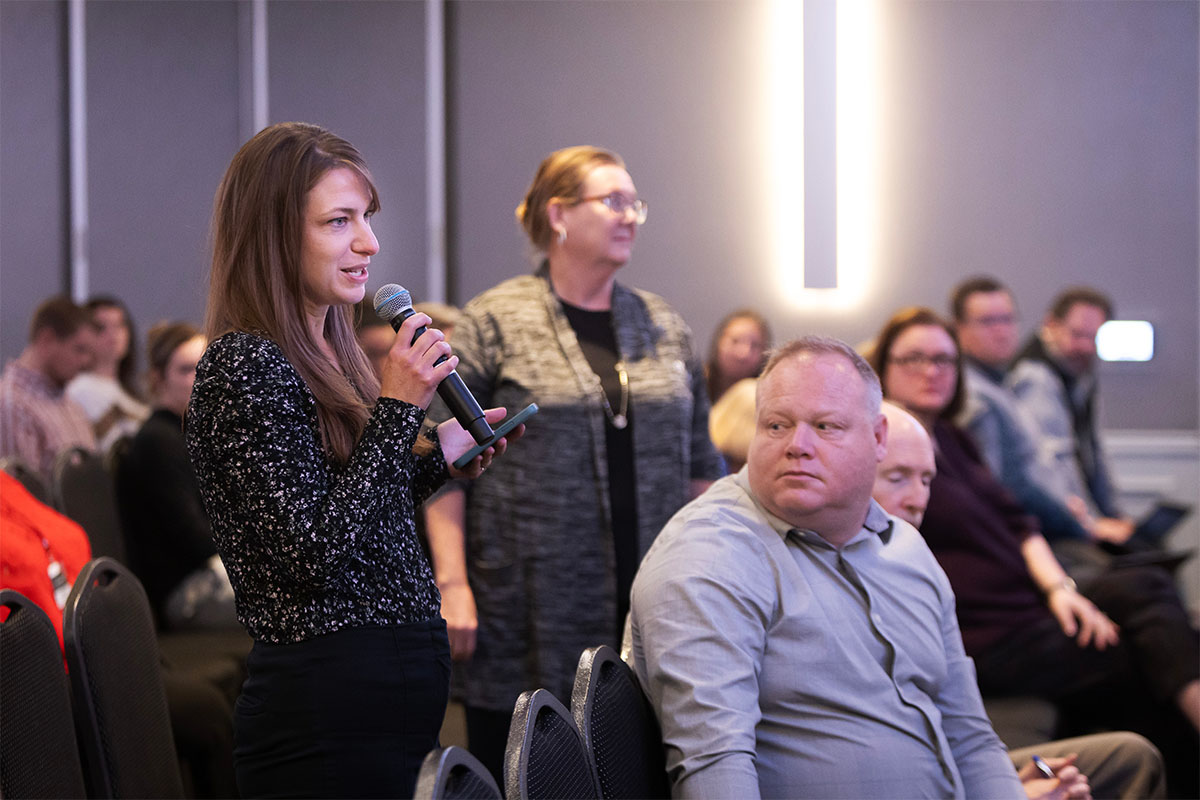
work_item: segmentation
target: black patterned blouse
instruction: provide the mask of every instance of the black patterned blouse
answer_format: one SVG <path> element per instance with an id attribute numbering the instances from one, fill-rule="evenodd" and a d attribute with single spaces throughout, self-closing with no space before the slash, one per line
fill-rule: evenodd
<path id="1" fill-rule="evenodd" d="M 411 453 L 424 417 L 424 410 L 396 399 L 380 398 L 348 464 L 338 470 L 328 459 L 319 436 L 315 397 L 274 341 L 247 333 L 228 333 L 211 343 L 199 364 L 185 426 L 188 448 L 197 472 L 216 543 L 235 590 L 238 617 L 255 639 L 278 643 L 300 641 L 344 628 L 401 624 L 432 619 L 440 616 L 440 596 L 415 532 L 414 509 L 449 477 L 440 448 L 424 458 Z"/>

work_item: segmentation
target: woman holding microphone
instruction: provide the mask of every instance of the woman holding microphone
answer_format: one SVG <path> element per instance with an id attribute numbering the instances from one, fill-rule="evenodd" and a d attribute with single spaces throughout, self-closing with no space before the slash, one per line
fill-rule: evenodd
<path id="1" fill-rule="evenodd" d="M 348 142 L 316 126 L 285 122 L 265 129 L 240 148 L 217 191 L 213 226 L 213 258 L 206 328 L 211 342 L 198 367 L 186 421 L 186 436 L 220 553 L 234 588 L 239 619 L 256 641 L 248 660 L 248 678 L 235 709 L 235 767 L 242 796 L 394 797 L 411 795 L 421 760 L 436 743 L 447 698 L 450 658 L 438 591 L 414 529 L 415 508 L 451 475 L 476 478 L 505 447 L 503 439 L 459 472 L 448 465 L 475 443 L 453 420 L 421 435 L 423 414 L 438 384 L 458 365 L 441 333 L 430 328 L 413 341 L 414 331 L 431 320 L 419 312 L 404 322 L 377 379 L 355 339 L 350 310 L 364 295 L 369 263 L 380 247 L 369 224 L 380 200 L 362 156 Z M 491 409 L 488 421 L 502 420 L 504 409 Z"/>

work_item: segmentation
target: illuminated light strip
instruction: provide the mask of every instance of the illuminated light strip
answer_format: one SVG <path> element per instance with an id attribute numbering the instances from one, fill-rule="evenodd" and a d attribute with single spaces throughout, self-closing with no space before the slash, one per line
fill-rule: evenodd
<path id="1" fill-rule="evenodd" d="M 837 44 L 837 197 L 838 223 L 837 238 L 839 307 L 856 305 L 864 298 L 878 264 L 879 198 L 880 151 L 879 26 L 882 0 L 853 0 L 838 3 Z"/>
<path id="2" fill-rule="evenodd" d="M 879 104 L 879 23 L 881 0 L 840 0 L 836 10 L 837 185 L 835 198 L 806 198 L 804 191 L 804 85 L 803 53 L 796 44 L 803 41 L 803 3 L 796 0 L 772 0 L 767 17 L 769 138 L 768 189 L 771 200 L 772 252 L 777 282 L 783 296 L 795 307 L 837 310 L 858 306 L 866 295 L 878 258 Z M 804 203 L 808 200 L 837 203 L 837 287 L 823 290 L 804 287 Z"/>
<path id="3" fill-rule="evenodd" d="M 771 0 L 767 15 L 768 59 L 767 68 L 768 146 L 765 166 L 773 247 L 771 253 L 781 291 L 786 298 L 797 298 L 803 295 L 803 258 L 805 243 L 804 218 L 804 108 L 803 20 L 804 3 L 794 0 Z"/>

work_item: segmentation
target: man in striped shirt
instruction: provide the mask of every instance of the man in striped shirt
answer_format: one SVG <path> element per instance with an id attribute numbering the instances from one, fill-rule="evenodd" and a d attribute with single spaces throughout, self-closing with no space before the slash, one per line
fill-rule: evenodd
<path id="1" fill-rule="evenodd" d="M 29 343 L 20 356 L 8 364 L 0 377 L 0 456 L 18 455 L 49 481 L 56 454 L 69 447 L 78 446 L 94 450 L 96 443 L 91 426 L 82 408 L 65 396 L 64 388 L 69 381 L 92 363 L 95 332 L 87 311 L 64 297 L 55 297 L 43 302 L 36 310 L 31 323 Z"/>

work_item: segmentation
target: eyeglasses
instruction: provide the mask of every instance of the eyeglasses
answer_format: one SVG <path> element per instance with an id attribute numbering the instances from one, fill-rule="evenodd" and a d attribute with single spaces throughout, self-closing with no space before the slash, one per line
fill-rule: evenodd
<path id="1" fill-rule="evenodd" d="M 619 192 L 614 192 L 607 195 L 583 197 L 574 200 L 575 204 L 592 201 L 599 201 L 613 214 L 623 219 L 628 219 L 629 210 L 634 211 L 634 221 L 639 225 L 645 224 L 648 214 L 648 204 L 643 200 L 639 199 L 631 200 Z"/>
<path id="2" fill-rule="evenodd" d="M 919 372 L 932 364 L 939 371 L 956 368 L 957 362 L 957 357 L 947 354 L 930 355 L 918 352 L 892 358 L 891 363 L 913 372 Z"/>
<path id="3" fill-rule="evenodd" d="M 1013 325 L 1017 323 L 1017 315 L 1009 314 L 992 315 L 981 316 L 967 320 L 967 324 L 976 325 L 987 328 Z"/>

